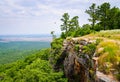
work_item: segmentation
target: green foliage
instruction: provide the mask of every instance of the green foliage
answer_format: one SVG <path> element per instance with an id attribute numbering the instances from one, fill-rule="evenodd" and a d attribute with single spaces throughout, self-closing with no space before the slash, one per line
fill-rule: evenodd
<path id="1" fill-rule="evenodd" d="M 54 39 L 51 43 L 51 48 L 54 49 L 61 49 L 62 47 L 63 39 L 61 38 L 56 38 L 58 39 Z"/>
<path id="2" fill-rule="evenodd" d="M 63 43 L 63 39 L 61 38 L 56 38 L 58 39 L 54 39 L 52 43 L 51 41 L 51 59 L 52 57 L 51 63 L 53 64 L 57 63 L 56 62 L 59 58 L 62 52 Z"/>
<path id="3" fill-rule="evenodd" d="M 120 9 L 116 7 L 111 8 L 111 5 L 110 4 L 105 2 L 105 3 L 102 4 L 96 7 L 96 4 L 93 3 L 89 8 L 90 9 L 86 10 L 86 13 L 89 14 L 90 18 L 91 19 L 87 19 L 91 22 L 92 22 L 92 29 L 97 31 L 104 30 L 119 29 L 120 27 L 120 19 L 118 19 L 120 16 Z"/>
<path id="4" fill-rule="evenodd" d="M 120 12 L 119 8 L 115 7 L 114 7 L 110 9 L 109 14 L 109 18 L 108 25 L 109 29 L 119 29 L 120 27 L 118 26 L 120 26 L 119 22 L 120 20 L 118 19 L 120 16 Z"/>
<path id="5" fill-rule="evenodd" d="M 81 27 L 83 28 L 81 28 L 76 31 L 74 36 L 76 37 L 77 36 L 81 36 L 89 34 L 95 31 L 91 30 L 91 26 L 88 24 L 86 24 Z"/>
<path id="6" fill-rule="evenodd" d="M 1 65 L 0 68 L 0 82 L 67 82 L 67 79 L 63 78 L 63 73 L 61 72 L 54 72 L 52 69 L 51 65 L 50 65 L 48 60 L 49 56 L 50 49 L 46 49 L 48 50 L 43 50 L 39 51 L 32 55 L 28 57 L 23 61 L 22 59 L 20 62 L 20 60 L 16 62 L 9 64 Z"/>
<path id="7" fill-rule="evenodd" d="M 102 25 L 98 23 L 97 25 L 96 23 L 93 29 L 93 30 L 98 31 L 105 29 L 101 26 Z"/>
<path id="8" fill-rule="evenodd" d="M 64 23 L 61 25 L 61 31 L 65 31 L 66 35 L 67 35 L 69 28 L 69 17 L 70 17 L 68 13 L 64 13 L 62 17 L 64 17 L 60 20 Z"/>
<path id="9" fill-rule="evenodd" d="M 68 13 L 64 13 L 63 18 L 60 20 L 64 23 L 61 25 L 61 31 L 63 31 L 61 35 L 61 38 L 65 38 L 70 36 L 74 36 L 76 31 L 80 28 L 78 20 L 79 17 L 78 16 L 74 16 L 74 17 L 70 19 L 70 15 L 69 17 Z"/>
<path id="10" fill-rule="evenodd" d="M 66 34 L 63 32 L 62 32 L 60 37 L 64 39 L 66 38 Z"/>
<path id="11" fill-rule="evenodd" d="M 70 31 L 74 31 L 78 29 L 79 29 L 80 26 L 79 25 L 78 18 L 80 17 L 76 16 L 75 16 L 70 20 L 69 25 L 69 31 L 72 32 Z"/>
<path id="12" fill-rule="evenodd" d="M 92 22 L 92 29 L 94 29 L 95 24 L 97 20 L 97 14 L 96 10 L 97 12 L 96 4 L 94 2 L 89 8 L 89 10 L 86 10 L 86 13 L 90 15 L 91 19 L 87 19 L 91 22 Z"/>
<path id="13" fill-rule="evenodd" d="M 109 17 L 108 17 L 110 9 L 110 4 L 108 3 L 103 3 L 102 5 L 98 6 L 98 10 L 99 16 L 98 14 L 98 19 L 100 22 L 98 23 L 100 23 L 103 28 L 104 26 L 104 30 L 105 30 L 109 27 L 107 26 L 109 19 Z"/>
<path id="14" fill-rule="evenodd" d="M 79 44 L 76 44 L 75 47 L 75 51 L 77 51 L 78 53 L 79 49 Z"/>
<path id="15" fill-rule="evenodd" d="M 97 45 L 102 41 L 104 40 L 98 38 L 97 40 L 96 38 L 96 45 Z"/>
<path id="16" fill-rule="evenodd" d="M 83 46 L 83 51 L 84 53 L 90 55 L 88 56 L 92 58 L 92 56 L 93 56 L 96 49 L 96 44 L 94 43 L 90 43 L 92 44 L 89 44 L 85 46 Z"/>

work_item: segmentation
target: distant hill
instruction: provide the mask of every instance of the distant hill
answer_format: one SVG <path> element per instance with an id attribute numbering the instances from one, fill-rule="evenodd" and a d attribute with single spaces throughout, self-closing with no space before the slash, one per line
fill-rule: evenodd
<path id="1" fill-rule="evenodd" d="M 15 41 L 43 41 L 50 42 L 52 39 L 53 38 L 49 35 L 0 35 L 0 42 L 4 42 Z"/>
<path id="2" fill-rule="evenodd" d="M 50 43 L 52 39 L 52 37 L 48 35 L 42 35 L 44 36 L 40 35 L 4 35 L 0 36 L 0 64 L 3 64 L 12 62 L 20 59 L 25 59 L 23 58 L 37 51 L 38 50 L 42 49 L 43 48 L 48 48 L 50 47 Z"/>

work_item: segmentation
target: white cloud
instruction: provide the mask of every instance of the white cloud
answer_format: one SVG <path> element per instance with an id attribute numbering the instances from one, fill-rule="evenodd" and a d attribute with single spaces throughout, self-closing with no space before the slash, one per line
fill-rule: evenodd
<path id="1" fill-rule="evenodd" d="M 16 16 L 20 17 L 19 16 L 21 17 L 22 15 L 25 16 L 29 16 L 33 15 L 36 16 L 40 16 L 44 14 L 48 15 L 46 14 L 60 15 L 64 13 L 65 12 L 69 12 L 74 14 L 75 13 L 80 13 L 76 11 L 78 11 L 78 9 L 74 9 L 73 7 L 73 9 L 65 7 L 61 7 L 62 4 L 67 4 L 65 3 L 62 2 L 66 2 L 64 0 L 52 2 L 50 0 L 46 0 L 50 3 L 46 4 L 44 4 L 40 2 L 37 0 L 36 1 L 37 4 L 33 6 L 29 7 L 26 7 L 19 4 L 20 0 L 19 2 L 16 2 L 12 0 L 5 0 L 0 3 L 3 4 L 3 3 L 5 4 L 0 6 L 0 11 L 3 12 L 3 15 L 7 14 L 5 15 Z M 21 3 L 24 3 L 24 1 L 22 0 Z M 56 8 L 56 6 L 59 6 L 59 8 Z M 68 4 L 70 3 L 66 3 Z"/>
<path id="2" fill-rule="evenodd" d="M 119 0 L 113 0 L 115 1 L 111 0 L 68 0 L 70 1 L 62 0 L 54 0 L 56 1 L 50 0 L 40 0 L 42 1 L 36 0 L 26 0 L 26 2 L 23 0 L 4 0 L 0 2 L 0 10 L 3 14 L 4 15 L 19 16 L 17 17 L 21 16 L 19 17 L 24 16 L 40 16 L 45 14 L 48 15 L 46 14 L 60 15 L 64 13 L 64 12 L 68 12 L 72 14 L 84 14 L 83 9 L 84 11 L 86 7 L 91 6 L 89 5 L 87 4 L 95 3 L 100 4 L 104 2 L 108 2 L 113 3 L 118 2 L 116 3 L 120 2 Z M 35 5 L 30 5 L 32 6 L 27 7 L 23 5 L 21 5 L 21 3 L 24 4 L 23 3 L 27 5 L 29 3 L 33 3 L 34 1 Z"/>
<path id="3" fill-rule="evenodd" d="M 5 12 L 5 15 L 9 15 L 21 17 L 22 16 L 40 16 L 45 14 L 48 15 L 46 14 L 60 15 L 64 13 L 65 12 L 69 12 L 69 13 L 77 15 L 78 14 L 84 14 L 83 10 L 85 11 L 86 8 L 87 10 L 86 5 L 87 7 L 91 5 L 87 5 L 93 3 L 95 3 L 100 4 L 104 2 L 110 2 L 114 3 L 120 1 L 118 0 L 113 0 L 115 1 L 111 0 L 68 0 L 70 1 L 62 0 L 54 0 L 56 1 L 50 0 L 40 0 L 42 1 L 36 0 L 35 1 L 33 0 L 26 0 L 26 2 L 23 1 L 25 0 L 15 0 L 17 1 L 11 0 L 4 0 L 0 2 L 0 4 L 3 4 L 1 5 L 0 6 L 0 10 L 3 14 L 3 16 Z M 19 3 L 29 4 L 27 3 L 32 3 L 34 1 L 37 4 L 33 5 L 32 5 L 28 7 L 22 5 Z M 13 11 L 16 10 L 18 11 Z M 45 2 L 42 2 L 43 1 Z"/>
<path id="4" fill-rule="evenodd" d="M 103 3 L 104 2 L 110 2 L 111 5 L 120 7 L 119 2 L 120 4 L 120 0 L 67 0 L 69 1 L 63 0 L 1 0 L 0 3 L 0 33 L 4 33 L 5 31 L 2 30 L 4 26 L 4 29 L 8 29 L 8 33 L 10 29 L 11 31 L 10 27 L 14 29 L 16 28 L 16 34 L 18 31 L 18 34 L 20 30 L 17 31 L 17 28 L 25 28 L 30 30 L 29 31 L 29 32 L 34 30 L 34 33 L 39 33 L 39 31 L 42 32 L 41 33 L 45 31 L 49 33 L 53 30 L 58 32 L 60 30 L 56 30 L 58 29 L 61 22 L 60 21 L 61 16 L 62 18 L 63 13 L 67 12 L 69 13 L 71 17 L 76 15 L 80 17 L 79 18 L 80 25 L 87 23 L 88 23 L 88 20 L 86 20 L 90 17 L 86 14 L 85 15 L 85 10 L 88 9 L 91 4 L 92 3 L 96 3 L 98 5 Z M 44 26 L 44 31 L 41 30 Z M 21 29 L 21 34 L 22 32 L 22 30 L 24 29 Z M 12 23 L 9 21 L 13 21 Z M 23 30 L 26 32 L 28 31 Z M 39 27 L 39 30 L 36 30 L 38 29 Z M 18 20 L 21 19 L 20 21 Z M 3 20 L 4 18 L 4 22 Z M 28 28 L 32 28 L 30 29 Z"/>

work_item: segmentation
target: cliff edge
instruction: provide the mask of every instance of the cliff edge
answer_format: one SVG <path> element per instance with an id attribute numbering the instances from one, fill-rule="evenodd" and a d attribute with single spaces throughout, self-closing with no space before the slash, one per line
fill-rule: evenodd
<path id="1" fill-rule="evenodd" d="M 120 36 L 120 35 L 118 32 L 114 31 L 101 31 L 101 32 L 93 34 L 87 35 L 87 36 L 72 38 L 68 38 L 65 40 L 63 42 L 62 52 L 59 59 L 57 61 L 55 67 L 58 69 L 61 64 L 63 64 L 64 72 L 65 76 L 67 77 L 69 82 L 118 82 L 120 73 L 120 53 L 119 55 L 120 49 L 120 38 L 117 36 Z"/>

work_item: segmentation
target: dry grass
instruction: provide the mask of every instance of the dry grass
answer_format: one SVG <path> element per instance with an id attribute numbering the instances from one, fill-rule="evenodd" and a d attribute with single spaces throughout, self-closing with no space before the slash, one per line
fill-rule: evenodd
<path id="1" fill-rule="evenodd" d="M 95 36 L 107 38 L 112 39 L 120 40 L 120 30 L 108 30 L 104 31 L 101 31 L 95 34 Z"/>
<path id="2" fill-rule="evenodd" d="M 97 46 L 97 51 L 100 57 L 103 55 L 105 54 L 103 53 L 107 53 L 108 57 L 106 58 L 106 62 L 110 62 L 109 61 L 111 62 L 115 62 L 111 60 L 115 57 L 114 56 L 120 55 L 118 54 L 120 53 L 116 53 L 120 51 L 120 45 L 118 45 L 118 43 L 114 40 L 106 40 L 102 42 Z M 110 59 L 108 60 L 108 58 L 112 58 Z M 102 49 L 102 50 L 99 49 L 103 48 Z"/>
<path id="3" fill-rule="evenodd" d="M 99 71 L 101 71 L 107 74 L 113 74 L 113 76 L 117 76 L 118 79 L 120 79 L 120 30 L 105 30 L 107 31 L 102 31 L 94 33 L 84 36 L 82 37 L 87 38 L 94 40 L 93 39 L 95 40 L 100 39 L 101 39 L 101 41 L 98 45 L 96 51 L 96 56 L 100 57 L 99 58 L 98 62 L 99 66 L 98 64 Z M 114 70 L 114 72 L 112 71 L 110 70 Z"/>
<path id="4" fill-rule="evenodd" d="M 119 68 L 117 67 L 120 62 L 120 42 L 115 40 L 104 39 L 104 41 L 100 42 L 98 46 L 97 45 L 96 54 L 99 58 L 98 62 L 99 66 L 99 70 L 107 74 L 110 74 L 111 73 L 111 69 L 117 69 L 115 67 Z M 118 71 L 120 70 L 115 70 Z"/>

